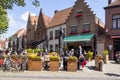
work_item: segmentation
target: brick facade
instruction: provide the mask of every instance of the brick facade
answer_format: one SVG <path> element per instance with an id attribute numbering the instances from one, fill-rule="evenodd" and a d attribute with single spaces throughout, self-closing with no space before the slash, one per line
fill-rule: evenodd
<path id="1" fill-rule="evenodd" d="M 79 42 L 75 43 L 75 45 L 74 44 L 73 42 L 72 45 L 76 46 L 74 45 L 78 46 L 80 44 L 83 46 L 90 46 L 92 47 L 92 51 L 95 51 L 95 49 L 97 46 L 97 44 L 102 43 L 104 43 L 104 35 L 103 37 L 104 33 L 104 28 L 103 30 L 104 25 L 95 15 L 93 12 L 92 10 L 91 12 L 91 7 L 90 9 L 88 4 L 87 6 L 87 2 L 86 4 L 85 0 L 78 0 L 74 3 L 76 4 L 74 5 L 72 10 L 68 17 L 67 21 L 66 22 L 66 32 L 67 36 L 75 35 L 86 34 L 92 34 L 96 35 L 96 38 L 97 40 L 95 40 L 95 37 L 93 37 L 91 41 L 89 43 L 85 42 L 87 43 L 83 42 Z M 89 24 L 90 28 L 90 31 L 87 33 L 83 33 L 83 25 L 85 24 Z M 71 26 L 77 26 L 77 32 L 75 34 L 71 34 Z M 76 16 L 77 12 L 77 11 L 81 11 L 82 12 L 80 16 Z M 97 41 L 98 42 L 94 42 L 96 41 Z"/>
<path id="2" fill-rule="evenodd" d="M 105 10 L 105 27 L 107 36 L 106 39 L 105 45 L 106 47 L 109 51 L 110 60 L 111 59 L 115 59 L 116 50 L 117 51 L 120 51 L 119 48 L 120 50 L 120 46 L 118 49 L 115 45 L 117 43 L 115 41 L 116 39 L 119 40 L 120 43 L 120 36 L 119 38 L 120 34 L 120 28 L 113 28 L 113 16 L 116 15 L 120 15 L 120 1 L 119 0 L 115 0 L 113 3 L 111 0 L 109 0 L 108 5 L 108 6 L 104 8 Z M 112 46 L 112 47 L 110 50 L 110 46 Z M 117 44 L 119 44 L 118 42 Z"/>

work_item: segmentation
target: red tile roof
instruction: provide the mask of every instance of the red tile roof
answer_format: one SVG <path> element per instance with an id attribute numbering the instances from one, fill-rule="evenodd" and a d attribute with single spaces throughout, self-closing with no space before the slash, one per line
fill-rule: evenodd
<path id="1" fill-rule="evenodd" d="M 50 23 L 48 28 L 50 28 L 58 25 L 63 24 L 65 23 L 67 18 L 68 18 L 69 14 L 73 8 L 72 7 L 59 11 L 57 11 L 54 16 Z"/>
<path id="2" fill-rule="evenodd" d="M 21 29 L 20 29 L 12 36 L 18 35 L 16 36 L 21 36 L 25 34 L 25 29 L 23 28 Z"/>
<path id="3" fill-rule="evenodd" d="M 31 22 L 33 24 L 37 22 L 38 20 L 38 16 L 30 16 Z"/>
<path id="4" fill-rule="evenodd" d="M 45 23 L 46 24 L 44 25 L 48 27 L 50 22 L 52 19 L 52 18 L 44 14 L 43 13 L 43 18 Z"/>

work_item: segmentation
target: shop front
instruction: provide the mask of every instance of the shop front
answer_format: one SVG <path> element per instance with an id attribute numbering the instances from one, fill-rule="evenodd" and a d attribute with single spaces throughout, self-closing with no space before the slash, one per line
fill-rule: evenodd
<path id="1" fill-rule="evenodd" d="M 87 52 L 88 51 L 93 51 L 94 53 L 95 49 L 95 43 L 94 34 L 81 34 L 83 35 L 72 36 L 68 36 L 64 38 L 64 43 L 66 48 L 67 46 L 68 50 L 71 50 L 72 48 L 76 50 L 77 50 L 79 45 L 81 45 L 83 49 Z"/>

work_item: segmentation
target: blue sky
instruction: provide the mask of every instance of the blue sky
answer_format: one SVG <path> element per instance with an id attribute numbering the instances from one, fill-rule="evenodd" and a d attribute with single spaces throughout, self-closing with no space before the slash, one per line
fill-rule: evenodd
<path id="1" fill-rule="evenodd" d="M 76 0 L 40 0 L 40 6 L 38 7 L 33 6 L 31 2 L 31 0 L 26 0 L 26 5 L 27 6 L 23 7 L 14 6 L 13 10 L 9 10 L 7 11 L 8 13 L 9 23 L 9 27 L 7 33 L 2 36 L 2 38 L 7 38 L 14 34 L 15 32 L 21 28 L 26 28 L 27 19 L 29 11 L 31 13 L 33 14 L 31 15 L 38 15 L 41 7 L 42 9 L 44 14 L 45 14 L 49 16 L 53 17 L 54 13 L 54 10 L 60 10 L 70 7 L 74 5 Z M 98 17 L 104 22 L 105 18 L 105 12 L 103 8 L 103 7 L 107 6 L 108 0 L 85 0 L 89 6 L 96 15 Z"/>

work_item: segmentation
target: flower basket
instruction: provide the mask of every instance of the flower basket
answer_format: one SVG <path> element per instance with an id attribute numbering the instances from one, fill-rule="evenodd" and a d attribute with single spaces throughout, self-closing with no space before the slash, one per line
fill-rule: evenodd
<path id="1" fill-rule="evenodd" d="M 59 56 L 50 56 L 50 61 L 49 70 L 52 71 L 59 71 L 59 60 L 60 60 Z"/>
<path id="2" fill-rule="evenodd" d="M 105 64 L 107 64 L 109 60 L 109 56 L 108 51 L 109 50 L 105 49 L 103 55 L 104 53 L 104 58 L 103 56 L 104 60 L 103 58 Z"/>
<path id="3" fill-rule="evenodd" d="M 88 61 L 92 61 L 93 56 L 93 52 L 89 51 L 88 50 L 87 57 Z"/>
<path id="4" fill-rule="evenodd" d="M 79 17 L 83 16 L 84 15 L 79 13 L 74 16 Z"/>
<path id="5" fill-rule="evenodd" d="M 72 56 L 68 58 L 67 61 L 67 71 L 75 71 L 73 72 L 77 71 L 77 57 L 73 56 Z"/>
<path id="6" fill-rule="evenodd" d="M 42 68 L 42 61 L 40 56 L 37 56 L 37 54 L 31 54 L 30 56 L 29 54 L 28 66 L 28 70 L 33 71 L 40 71 Z"/>

